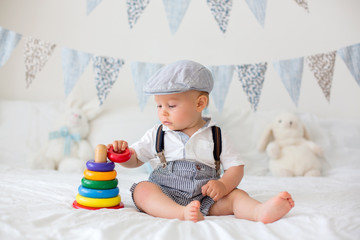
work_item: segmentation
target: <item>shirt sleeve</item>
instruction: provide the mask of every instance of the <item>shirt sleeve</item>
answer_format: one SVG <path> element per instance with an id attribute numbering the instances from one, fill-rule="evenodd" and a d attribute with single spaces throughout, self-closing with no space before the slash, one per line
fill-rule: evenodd
<path id="1" fill-rule="evenodd" d="M 132 144 L 130 147 L 134 149 L 137 155 L 137 158 L 141 161 L 145 163 L 152 159 L 156 158 L 155 144 L 156 132 L 158 126 L 154 126 L 154 127 L 148 130 L 147 131 L 143 137 L 138 141 Z"/>
<path id="2" fill-rule="evenodd" d="M 244 165 L 244 163 L 238 151 L 233 145 L 231 139 L 227 134 L 222 132 L 222 152 L 220 156 L 220 160 L 222 165 L 225 171 L 226 170 L 230 168 L 230 167 Z"/>

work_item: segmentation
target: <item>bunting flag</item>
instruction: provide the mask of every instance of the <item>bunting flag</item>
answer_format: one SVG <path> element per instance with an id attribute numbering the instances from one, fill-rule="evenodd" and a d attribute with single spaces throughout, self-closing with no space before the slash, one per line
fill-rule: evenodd
<path id="1" fill-rule="evenodd" d="M 51 55 L 56 45 L 51 43 L 30 37 L 26 37 L 25 39 L 24 52 L 24 58 L 26 73 L 26 86 L 29 87 L 38 72 L 40 72 L 48 60 L 48 59 Z"/>
<path id="2" fill-rule="evenodd" d="M 101 0 L 88 0 L 86 1 L 87 7 L 87 15 L 88 15 L 103 1 Z"/>
<path id="3" fill-rule="evenodd" d="M 303 64 L 304 60 L 302 56 L 301 58 L 298 58 L 287 60 L 278 61 L 273 63 L 273 65 L 275 69 L 280 77 L 290 96 L 295 104 L 298 105 L 301 83 L 303 68 Z"/>
<path id="4" fill-rule="evenodd" d="M 226 97 L 228 93 L 229 87 L 233 77 L 234 70 L 234 66 L 230 65 L 223 65 L 221 66 L 210 66 L 208 67 L 212 74 L 214 81 L 214 86 L 211 95 L 217 108 L 220 112 L 222 112 Z"/>
<path id="5" fill-rule="evenodd" d="M 148 79 L 158 70 L 163 66 L 163 64 L 159 64 L 140 62 L 132 62 L 131 65 L 131 69 L 134 83 L 137 93 L 141 110 L 143 110 L 147 102 L 149 95 L 145 95 L 143 89 L 144 86 Z"/>
<path id="6" fill-rule="evenodd" d="M 5 29 L 0 26 L 0 67 L 2 67 L 8 59 L 20 40 L 22 36 L 21 35 L 9 30 Z"/>
<path id="7" fill-rule="evenodd" d="M 355 44 L 344 48 L 339 49 L 337 52 L 341 57 L 345 63 L 354 78 L 357 82 L 360 87 L 360 42 L 359 44 Z"/>
<path id="8" fill-rule="evenodd" d="M 221 31 L 224 33 L 226 32 L 228 23 L 230 16 L 230 12 L 232 8 L 232 0 L 207 0 L 207 4 L 210 9 L 210 10 L 218 24 Z"/>
<path id="9" fill-rule="evenodd" d="M 309 12 L 308 5 L 308 4 L 307 0 L 295 0 L 295 1 L 298 5 L 302 7 L 308 12 Z"/>
<path id="10" fill-rule="evenodd" d="M 330 99 L 330 95 L 332 83 L 334 69 L 336 57 L 336 51 L 332 51 L 332 52 L 320 54 L 309 56 L 306 59 L 310 69 L 313 73 L 326 98 L 329 103 Z"/>
<path id="11" fill-rule="evenodd" d="M 148 4 L 150 0 L 127 0 L 126 4 L 127 4 L 128 21 L 131 29 L 132 28 L 133 28 L 137 21 L 138 20 Z"/>
<path id="12" fill-rule="evenodd" d="M 170 30 L 172 34 L 175 34 L 178 29 L 185 14 L 188 8 L 188 6 L 190 2 L 190 0 L 163 0 L 163 2 L 165 9 L 169 25 Z"/>
<path id="13" fill-rule="evenodd" d="M 241 81 L 243 89 L 247 95 L 253 110 L 256 111 L 260 98 L 262 88 L 266 71 L 267 69 L 267 63 L 265 62 L 260 62 L 262 63 L 253 64 L 239 65 L 235 67 L 235 69 L 238 74 L 239 80 Z"/>
<path id="14" fill-rule="evenodd" d="M 98 99 L 99 99 L 100 105 L 102 105 L 111 89 L 116 80 L 117 80 L 120 68 L 124 65 L 124 60 L 110 57 L 94 56 L 93 59 L 93 65 L 95 76 L 95 81 Z"/>
<path id="15" fill-rule="evenodd" d="M 82 52 L 67 48 L 63 48 L 62 51 L 62 65 L 64 77 L 64 85 L 65 95 L 67 96 L 71 91 L 82 74 L 87 66 L 92 55 L 88 53 Z"/>
<path id="16" fill-rule="evenodd" d="M 264 27 L 265 21 L 266 12 L 267 4 L 267 0 L 246 0 L 246 2 L 248 6 L 254 15 L 257 20 L 261 25 L 263 27 Z"/>

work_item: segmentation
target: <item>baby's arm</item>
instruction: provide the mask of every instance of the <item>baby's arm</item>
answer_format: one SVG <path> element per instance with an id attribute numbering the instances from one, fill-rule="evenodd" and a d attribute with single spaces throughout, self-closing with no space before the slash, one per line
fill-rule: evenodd
<path id="1" fill-rule="evenodd" d="M 240 166 L 236 166 L 232 167 L 225 171 L 223 175 L 220 179 L 216 180 L 211 180 L 206 184 L 202 187 L 202 193 L 204 196 L 206 195 L 210 197 L 215 201 L 219 200 L 220 199 L 228 194 L 239 185 L 244 173 L 244 167 L 245 166 L 241 165 Z"/>
<path id="2" fill-rule="evenodd" d="M 128 168 L 135 168 L 140 166 L 143 165 L 143 162 L 138 159 L 137 156 L 136 152 L 133 148 L 129 148 L 129 150 L 131 154 L 131 158 L 127 161 L 123 163 L 118 163 L 122 166 Z M 113 147 L 114 152 L 121 152 L 126 150 L 127 147 L 128 149 L 128 144 L 126 141 L 120 140 L 115 140 L 112 144 L 108 144 L 107 147 L 107 148 Z"/>

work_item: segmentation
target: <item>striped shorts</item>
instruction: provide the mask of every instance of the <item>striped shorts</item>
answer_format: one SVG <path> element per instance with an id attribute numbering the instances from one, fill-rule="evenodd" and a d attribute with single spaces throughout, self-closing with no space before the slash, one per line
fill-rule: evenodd
<path id="1" fill-rule="evenodd" d="M 200 210 L 203 215 L 208 215 L 209 210 L 214 203 L 213 199 L 207 196 L 203 196 L 201 192 L 201 187 L 206 184 L 210 180 L 217 179 L 215 169 L 203 164 L 199 163 L 181 160 L 176 161 L 169 161 L 164 168 L 160 167 L 154 170 L 149 177 L 149 181 L 159 186 L 164 194 L 165 194 L 178 204 L 185 206 L 194 200 L 197 200 L 201 202 Z M 130 190 L 133 194 L 137 184 L 135 183 Z M 136 207 L 135 200 L 134 202 Z"/>

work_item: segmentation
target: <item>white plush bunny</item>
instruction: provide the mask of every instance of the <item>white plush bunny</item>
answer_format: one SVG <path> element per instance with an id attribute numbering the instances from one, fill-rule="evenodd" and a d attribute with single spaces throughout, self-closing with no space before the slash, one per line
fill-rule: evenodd
<path id="1" fill-rule="evenodd" d="M 73 172 L 79 172 L 84 170 L 87 161 L 94 158 L 94 151 L 87 139 L 90 129 L 89 122 L 101 111 L 98 101 L 95 99 L 84 104 L 82 101 L 72 98 L 75 96 L 71 95 L 67 98 L 66 110 L 63 117 L 60 121 L 57 128 L 49 133 L 49 139 L 32 160 L 31 165 L 34 168 L 56 169 L 60 171 Z"/>
<path id="2" fill-rule="evenodd" d="M 276 117 L 272 123 L 268 126 L 260 140 L 258 147 L 260 151 L 266 151 L 270 158 L 269 165 L 270 172 L 275 176 L 287 177 L 294 176 L 321 176 L 321 164 L 320 157 L 322 157 L 322 148 L 318 145 L 310 140 L 306 129 L 298 117 L 292 113 L 283 113 Z"/>

